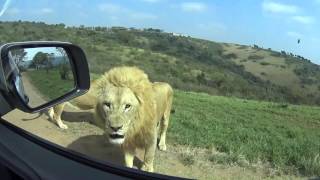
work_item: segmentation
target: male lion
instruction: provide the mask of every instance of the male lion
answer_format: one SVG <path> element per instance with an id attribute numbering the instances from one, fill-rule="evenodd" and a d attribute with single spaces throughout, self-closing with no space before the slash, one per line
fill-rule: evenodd
<path id="1" fill-rule="evenodd" d="M 166 132 L 168 126 L 173 96 L 173 90 L 169 84 L 160 82 L 152 83 L 149 80 L 147 75 L 141 70 L 135 67 L 116 67 L 107 72 L 95 81 L 87 94 L 78 98 L 75 105 L 81 108 L 87 109 L 94 108 L 96 124 L 104 129 L 110 143 L 120 145 L 124 152 L 125 165 L 128 167 L 133 167 L 133 161 L 136 149 L 145 149 L 144 161 L 141 170 L 153 172 L 153 163 L 155 151 L 157 143 L 157 125 L 160 125 L 159 129 L 160 139 L 158 146 L 160 150 L 166 150 Z M 51 110 L 59 126 L 63 124 L 60 117 L 64 104 L 60 104 Z M 83 97 L 87 95 L 90 98 Z M 83 99 L 84 103 L 80 103 Z"/>

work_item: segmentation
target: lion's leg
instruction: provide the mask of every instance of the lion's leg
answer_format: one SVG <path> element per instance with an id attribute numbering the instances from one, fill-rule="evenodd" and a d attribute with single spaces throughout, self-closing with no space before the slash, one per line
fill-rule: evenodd
<path id="1" fill-rule="evenodd" d="M 170 108 L 167 108 L 164 114 L 162 119 L 160 121 L 160 138 L 159 143 L 158 145 L 160 150 L 165 151 L 166 151 L 166 134 L 169 122 L 170 114 L 171 110 L 171 106 L 168 107 Z"/>
<path id="2" fill-rule="evenodd" d="M 57 125 L 61 128 L 63 129 L 67 129 L 69 127 L 63 123 L 61 119 L 61 115 L 63 111 L 65 104 L 66 103 L 62 103 L 60 104 L 59 104 L 53 107 L 54 111 L 53 120 L 56 121 Z"/>
<path id="3" fill-rule="evenodd" d="M 153 164 L 155 153 L 157 142 L 157 135 L 156 131 L 153 132 L 155 132 L 153 136 L 154 136 L 153 142 L 148 146 L 146 147 L 145 152 L 143 165 L 141 169 L 142 170 L 150 172 L 153 172 L 154 171 Z"/>
<path id="4" fill-rule="evenodd" d="M 134 155 L 133 153 L 126 151 L 125 150 L 124 155 L 125 166 L 131 168 L 133 167 Z"/>
<path id="5" fill-rule="evenodd" d="M 53 107 L 52 107 L 48 109 L 48 115 L 51 121 L 52 119 L 53 121 L 54 115 L 54 111 Z"/>

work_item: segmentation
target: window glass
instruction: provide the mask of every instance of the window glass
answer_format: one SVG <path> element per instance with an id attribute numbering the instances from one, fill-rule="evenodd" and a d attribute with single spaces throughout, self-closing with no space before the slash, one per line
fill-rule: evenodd
<path id="1" fill-rule="evenodd" d="M 317 178 L 320 174 L 320 92 L 320 58 L 319 54 L 320 40 L 319 32 L 320 2 L 316 0 L 305 1 L 291 0 L 211 1 L 207 0 L 191 1 L 184 0 L 174 1 L 165 0 L 85 1 L 51 1 L 47 0 L 29 1 L 0 0 L 0 43 L 41 40 L 70 42 L 80 46 L 85 51 L 88 61 L 92 85 L 99 90 L 90 92 L 80 100 L 71 101 L 62 106 L 32 114 L 15 110 L 2 117 L 7 121 L 36 135 L 64 147 L 106 162 L 123 165 L 132 157 L 124 155 L 125 146 L 118 146 L 128 141 L 129 129 L 141 122 L 137 132 L 148 132 L 153 126 L 138 119 L 147 116 L 157 121 L 158 142 L 152 163 L 152 153 L 146 156 L 143 148 L 130 153 L 134 155 L 133 168 L 151 170 L 150 166 L 145 166 L 146 161 L 153 165 L 154 172 L 168 175 L 200 179 L 258 179 L 267 178 L 286 179 Z M 74 85 L 69 63 L 61 64 L 55 70 L 52 64 L 33 63 L 30 71 L 24 71 L 21 75 L 37 73 L 34 69 L 40 68 L 39 74 L 34 76 L 35 80 L 25 90 L 36 95 L 41 102 L 53 99 L 71 90 Z M 143 71 L 148 77 L 145 89 L 138 89 L 138 82 L 144 82 L 144 77 L 137 81 L 141 74 L 128 76 L 129 71 L 123 70 L 114 77 L 136 78 L 135 86 L 120 89 L 115 85 L 94 86 L 100 81 L 104 74 L 114 68 L 123 66 L 136 67 Z M 43 49 L 37 51 L 39 58 L 39 53 L 45 54 L 45 63 L 53 56 L 69 59 L 60 49 Z M 144 147 L 143 142 L 152 142 L 156 140 L 149 136 L 130 136 L 139 147 Z M 61 122 L 57 115 L 52 118 L 52 112 L 56 113 L 62 109 Z M 25 50 L 36 61 L 34 50 Z M 168 127 L 165 140 L 161 139 L 167 123 Z M 142 107 L 146 107 L 144 116 L 140 116 Z M 25 59 L 20 67 L 28 65 Z M 42 97 L 43 93 L 51 98 Z M 47 75 L 56 71 L 56 75 Z M 156 111 L 151 110 L 154 106 Z"/>

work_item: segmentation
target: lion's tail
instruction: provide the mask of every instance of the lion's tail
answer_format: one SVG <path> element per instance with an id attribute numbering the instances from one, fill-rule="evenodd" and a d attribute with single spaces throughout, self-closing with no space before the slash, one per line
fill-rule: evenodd
<path id="1" fill-rule="evenodd" d="M 171 114 L 174 114 L 175 113 L 175 109 L 171 109 L 170 113 L 171 111 Z"/>

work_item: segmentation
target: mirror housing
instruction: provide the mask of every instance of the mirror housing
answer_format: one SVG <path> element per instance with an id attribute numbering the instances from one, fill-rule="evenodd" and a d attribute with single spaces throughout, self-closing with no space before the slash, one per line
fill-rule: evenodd
<path id="1" fill-rule="evenodd" d="M 27 42 L 18 42 L 5 44 L 0 47 L 0 88 L 1 94 L 6 101 L 12 111 L 15 107 L 25 112 L 31 113 L 38 112 L 42 110 L 84 94 L 87 92 L 90 86 L 90 78 L 88 66 L 85 54 L 81 48 L 77 46 L 67 42 L 49 41 L 31 41 Z M 28 97 L 23 98 L 21 94 L 17 88 L 17 83 L 8 79 L 8 71 L 13 72 L 17 66 L 10 57 L 9 54 L 11 50 L 19 49 L 36 48 L 50 48 L 48 47 L 62 48 L 64 49 L 69 58 L 71 67 L 73 72 L 74 86 L 73 90 L 70 91 L 57 98 L 36 107 L 31 107 L 27 105 Z"/>

